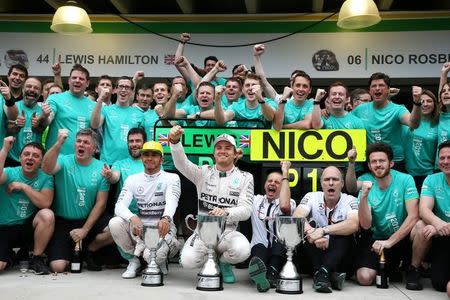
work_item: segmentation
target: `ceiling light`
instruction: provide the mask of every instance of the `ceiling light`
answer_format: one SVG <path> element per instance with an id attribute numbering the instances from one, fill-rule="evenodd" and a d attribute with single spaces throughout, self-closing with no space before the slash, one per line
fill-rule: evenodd
<path id="1" fill-rule="evenodd" d="M 376 24 L 381 21 L 381 18 L 377 7 L 373 0 L 346 0 L 343 4 L 340 10 L 337 25 L 338 26 L 345 29 L 357 29 L 362 28 L 369 27 Z"/>
<path id="2" fill-rule="evenodd" d="M 79 7 L 75 1 L 68 1 L 67 4 L 58 8 L 53 17 L 52 24 L 50 28 L 55 32 L 68 35 L 73 35 L 92 32 L 91 22 L 87 13 L 83 8 Z"/>

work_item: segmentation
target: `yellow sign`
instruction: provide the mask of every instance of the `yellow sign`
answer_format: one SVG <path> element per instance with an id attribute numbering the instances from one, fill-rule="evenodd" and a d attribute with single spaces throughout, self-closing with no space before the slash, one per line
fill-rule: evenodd
<path id="1" fill-rule="evenodd" d="M 251 131 L 251 148 L 250 157 L 252 161 L 278 161 L 282 160 L 299 161 L 315 161 L 319 162 L 338 161 L 347 161 L 347 152 L 354 146 L 357 152 L 357 157 L 356 161 L 360 162 L 365 161 L 366 141 L 366 132 L 364 129 L 348 130 L 283 130 L 279 131 L 273 130 L 259 130 L 255 129 Z"/>

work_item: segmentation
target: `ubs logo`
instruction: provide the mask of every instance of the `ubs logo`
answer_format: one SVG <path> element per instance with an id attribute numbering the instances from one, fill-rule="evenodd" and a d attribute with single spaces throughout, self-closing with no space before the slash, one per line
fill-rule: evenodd
<path id="1" fill-rule="evenodd" d="M 323 49 L 318 51 L 313 55 L 312 59 L 312 63 L 314 67 L 317 71 L 338 71 L 339 69 L 339 64 L 337 60 L 336 56 L 332 51 Z"/>

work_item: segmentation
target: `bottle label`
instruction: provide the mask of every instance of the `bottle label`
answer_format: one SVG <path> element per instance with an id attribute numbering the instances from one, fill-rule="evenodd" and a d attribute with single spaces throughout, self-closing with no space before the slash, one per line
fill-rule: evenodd
<path id="1" fill-rule="evenodd" d="M 381 285 L 381 276 L 380 275 L 376 275 L 376 285 Z"/>
<path id="2" fill-rule="evenodd" d="M 72 263 L 71 264 L 71 270 L 74 271 L 79 271 L 80 269 L 81 264 L 80 263 L 76 263 L 74 262 Z"/>

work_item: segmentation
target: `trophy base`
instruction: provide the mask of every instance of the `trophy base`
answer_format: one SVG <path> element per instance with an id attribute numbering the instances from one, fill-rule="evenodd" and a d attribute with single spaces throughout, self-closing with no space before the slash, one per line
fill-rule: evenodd
<path id="1" fill-rule="evenodd" d="M 162 286 L 164 285 L 163 280 L 163 274 L 142 274 L 142 281 L 141 286 L 148 286 L 153 287 L 158 286 Z"/>
<path id="2" fill-rule="evenodd" d="M 211 275 L 206 275 L 198 274 L 197 279 L 197 285 L 196 289 L 198 290 L 205 291 L 219 291 L 223 290 L 223 283 L 222 278 L 219 274 L 219 276 Z"/>
<path id="3" fill-rule="evenodd" d="M 277 286 L 276 291 L 277 293 L 286 294 L 301 294 L 303 293 L 302 286 L 302 280 L 301 278 L 293 279 L 279 278 L 277 282 Z"/>

